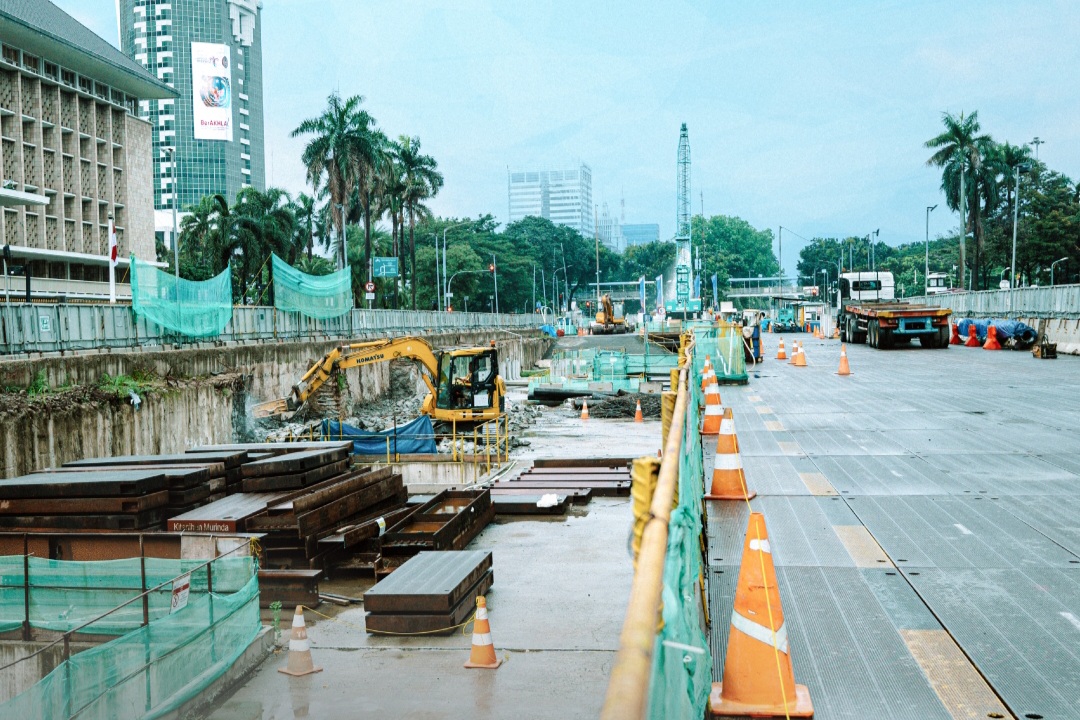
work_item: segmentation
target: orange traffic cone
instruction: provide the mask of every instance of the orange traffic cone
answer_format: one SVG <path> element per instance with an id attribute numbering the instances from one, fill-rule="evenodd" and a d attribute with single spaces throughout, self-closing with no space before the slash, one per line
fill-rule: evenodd
<path id="1" fill-rule="evenodd" d="M 988 324 L 986 343 L 982 346 L 984 350 L 1002 350 L 1001 346 L 997 339 L 997 332 L 996 327 L 992 324 Z"/>
<path id="2" fill-rule="evenodd" d="M 799 352 L 800 345 L 797 339 L 793 344 L 793 350 L 792 355 L 789 361 L 789 365 L 794 365 Z"/>
<path id="3" fill-rule="evenodd" d="M 832 339 L 839 339 L 840 335 L 839 328 L 835 327 L 832 335 Z"/>
<path id="4" fill-rule="evenodd" d="M 586 421 L 589 419 L 589 413 L 588 409 L 587 400 L 583 400 L 583 405 L 580 417 L 581 420 Z"/>
<path id="5" fill-rule="evenodd" d="M 784 360 L 788 359 L 786 353 L 784 342 L 782 336 L 779 340 L 778 352 L 776 358 L 778 360 Z"/>
<path id="6" fill-rule="evenodd" d="M 640 400 L 637 400 L 635 413 L 634 420 L 637 424 L 643 422 L 643 415 L 641 407 Z"/>
<path id="7" fill-rule="evenodd" d="M 968 347 L 980 347 L 977 337 L 975 325 L 973 321 L 969 326 L 968 331 L 968 338 L 964 345 Z"/>
<path id="8" fill-rule="evenodd" d="M 314 666 L 310 650 L 310 645 L 307 635 L 302 606 L 298 605 L 295 610 L 292 627 L 292 633 L 289 643 L 289 653 L 286 667 L 279 668 L 279 672 L 293 676 L 301 676 L 323 671 L 321 667 Z"/>
<path id="9" fill-rule="evenodd" d="M 794 365 L 797 367 L 806 367 L 807 365 L 804 348 L 800 345 L 798 350 L 798 354 L 794 358 Z"/>
<path id="10" fill-rule="evenodd" d="M 705 389 L 705 408 L 702 426 L 701 433 L 707 435 L 717 435 L 721 430 L 721 421 L 723 413 L 722 403 L 719 391 L 719 387 L 714 378 Z"/>
<path id="11" fill-rule="evenodd" d="M 710 358 L 707 354 L 704 367 L 703 368 L 701 383 L 701 388 L 703 392 L 711 379 L 714 383 L 716 380 L 715 372 L 711 364 Z"/>
<path id="12" fill-rule="evenodd" d="M 846 344 L 842 344 L 840 358 L 839 368 L 837 374 L 843 376 L 851 375 L 852 374 L 850 370 L 849 363 L 846 351 Z"/>
<path id="13" fill-rule="evenodd" d="M 727 646 L 722 682 L 713 684 L 710 699 L 710 711 L 715 716 L 789 717 L 805 718 L 814 716 L 808 688 L 795 684 L 785 621 L 764 516 L 755 511 L 750 517 L 738 580 Z"/>
<path id="14" fill-rule="evenodd" d="M 489 622 L 487 617 L 486 598 L 481 595 L 476 598 L 477 607 L 473 631 L 471 653 L 469 661 L 465 663 L 464 668 L 493 669 L 499 668 L 501 662 L 496 655 L 491 636 Z"/>
<path id="15" fill-rule="evenodd" d="M 960 337 L 958 329 L 958 325 L 955 323 L 951 323 L 952 330 L 952 334 L 950 340 L 950 345 L 962 345 L 963 343 Z"/>
<path id="16" fill-rule="evenodd" d="M 709 500 L 748 500 L 756 496 L 755 492 L 748 490 L 739 452 L 732 411 L 728 407 L 723 414 L 717 441 L 712 480 L 709 492 L 704 497 Z"/>

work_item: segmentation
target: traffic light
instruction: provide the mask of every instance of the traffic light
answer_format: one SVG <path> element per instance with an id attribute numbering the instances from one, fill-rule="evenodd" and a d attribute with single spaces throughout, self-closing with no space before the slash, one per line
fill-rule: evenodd
<path id="1" fill-rule="evenodd" d="M 496 267 L 494 263 L 490 263 L 488 269 L 489 272 L 494 273 L 496 269 Z"/>

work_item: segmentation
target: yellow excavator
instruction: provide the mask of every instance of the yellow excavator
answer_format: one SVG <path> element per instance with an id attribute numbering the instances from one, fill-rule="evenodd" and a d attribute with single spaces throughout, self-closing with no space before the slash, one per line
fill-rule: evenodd
<path id="1" fill-rule="evenodd" d="M 618 315 L 616 312 L 610 296 L 606 294 L 600 298 L 598 311 L 595 316 L 595 321 L 590 326 L 594 334 L 618 334 L 627 332 L 625 319 L 622 315 L 621 305 Z"/>
<path id="2" fill-rule="evenodd" d="M 277 417 L 282 420 L 289 420 L 330 377 L 333 371 L 401 359 L 414 360 L 422 366 L 421 377 L 429 391 L 420 410 L 435 421 L 463 424 L 476 424 L 501 417 L 505 410 L 505 385 L 498 371 L 497 351 L 493 341 L 490 347 L 476 347 L 437 351 L 426 341 L 416 336 L 344 345 L 331 351 L 309 368 L 287 397 L 259 404 L 252 410 L 255 418 Z"/>

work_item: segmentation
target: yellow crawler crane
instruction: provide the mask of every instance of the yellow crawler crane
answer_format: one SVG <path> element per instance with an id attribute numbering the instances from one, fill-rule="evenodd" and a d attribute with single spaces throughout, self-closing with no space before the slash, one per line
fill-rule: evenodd
<path id="1" fill-rule="evenodd" d="M 331 351 L 313 365 L 293 387 L 289 396 L 257 405 L 252 413 L 257 418 L 276 417 L 283 420 L 291 418 L 330 377 L 333 371 L 401 359 L 413 360 L 422 366 L 421 377 L 429 391 L 420 410 L 437 422 L 455 423 L 459 426 L 484 422 L 501 417 L 505 409 L 505 385 L 498 371 L 497 351 L 494 342 L 488 347 L 476 347 L 437 351 L 426 341 L 416 336 L 344 345 Z"/>

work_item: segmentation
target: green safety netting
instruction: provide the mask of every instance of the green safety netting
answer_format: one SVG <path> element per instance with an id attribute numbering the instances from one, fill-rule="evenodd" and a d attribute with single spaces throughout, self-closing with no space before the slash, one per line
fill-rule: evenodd
<path id="1" fill-rule="evenodd" d="M 663 579 L 662 602 L 663 627 L 657 637 L 652 671 L 649 716 L 653 718 L 700 718 L 706 715 L 712 679 L 712 658 L 707 638 L 700 624 L 701 610 L 700 578 L 703 567 L 700 544 L 704 490 L 700 428 L 702 395 L 699 383 L 691 381 L 688 385 L 689 392 L 678 478 L 678 503 L 671 516 Z M 697 347 L 691 357 L 691 378 L 699 377 L 705 354 Z"/>
<path id="2" fill-rule="evenodd" d="M 216 335 L 222 332 L 232 317 L 232 283 L 230 266 L 215 277 L 205 281 L 179 279 L 131 256 L 131 284 L 133 309 L 139 315 L 163 327 L 187 336 L 200 337 Z"/>
<path id="3" fill-rule="evenodd" d="M 705 354 L 709 354 L 720 384 L 745 384 L 748 380 L 745 361 L 742 331 L 738 326 L 728 325 L 710 326 L 708 328 L 694 328 L 696 356 L 696 363 L 703 363 Z"/>
<path id="4" fill-rule="evenodd" d="M 171 614 L 171 583 L 150 597 L 150 622 L 142 627 L 142 603 L 140 599 L 108 617 L 79 630 L 80 634 L 105 635 L 120 634 L 117 638 L 76 653 L 27 690 L 0 705 L 0 717 L 72 717 L 95 719 L 160 717 L 195 697 L 229 668 L 257 635 L 261 626 L 256 568 L 253 558 L 233 557 L 217 559 L 212 565 L 213 594 L 207 592 L 207 567 L 192 571 L 189 604 Z M 72 630 L 141 593 L 142 582 L 140 558 L 101 562 L 68 562 L 30 558 L 30 618 L 32 626 L 59 631 Z M 0 605 L 0 626 L 13 630 L 24 618 L 23 557 L 0 557 L 5 594 L 15 582 L 18 598 Z M 146 585 L 152 588 L 200 565 L 202 561 L 146 559 Z"/>
<path id="5" fill-rule="evenodd" d="M 351 269 L 347 267 L 328 275 L 318 276 L 306 274 L 292 267 L 274 253 L 272 259 L 272 273 L 274 292 L 274 306 L 279 310 L 299 313 L 315 319 L 327 319 L 340 316 L 353 309 L 353 297 L 351 285 Z"/>

